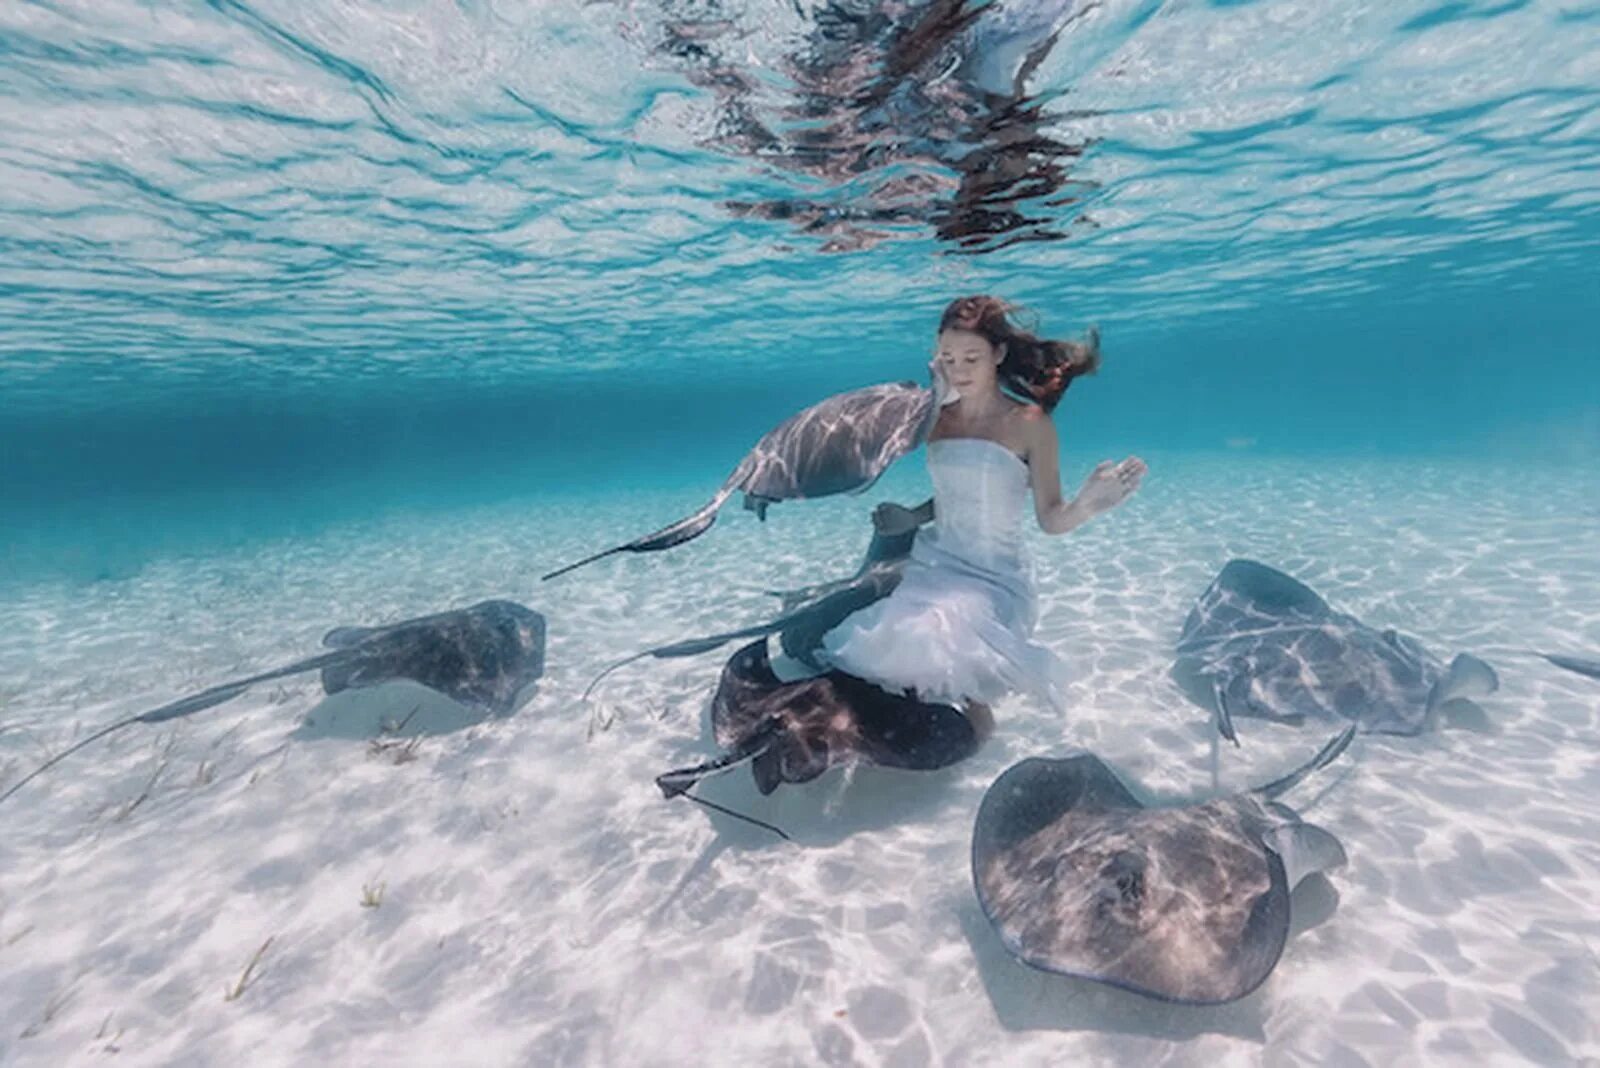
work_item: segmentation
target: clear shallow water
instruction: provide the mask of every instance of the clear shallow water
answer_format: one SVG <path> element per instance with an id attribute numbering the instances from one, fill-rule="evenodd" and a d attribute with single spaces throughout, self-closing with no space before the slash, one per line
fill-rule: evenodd
<path id="1" fill-rule="evenodd" d="M 799 848 L 658 794 L 649 778 L 704 754 L 702 716 L 721 658 L 635 664 L 605 682 L 599 698 L 616 725 L 589 742 L 579 692 L 613 658 L 648 644 L 756 618 L 771 606 L 764 593 L 849 565 L 866 533 L 856 502 L 828 500 L 758 521 L 735 513 L 703 539 L 664 557 L 609 562 L 537 591 L 551 622 L 549 675 L 515 718 L 468 727 L 415 687 L 379 691 L 368 700 L 320 701 L 314 680 L 290 680 L 161 731 L 125 732 L 11 800 L 0 848 L 0 999 L 14 1024 L 0 1038 L 8 1064 L 64 1064 L 114 1045 L 134 1064 L 404 1060 L 410 1063 L 631 1063 L 1054 1064 L 1085 1059 L 1170 1063 L 1473 1061 L 1560 1064 L 1600 1055 L 1596 814 L 1600 719 L 1591 681 L 1510 654 L 1511 648 L 1600 645 L 1597 502 L 1557 474 L 1514 477 L 1462 463 L 1238 460 L 1169 458 L 1135 503 L 1066 540 L 1032 539 L 1043 591 L 1040 632 L 1076 669 L 1066 720 L 1017 699 L 999 706 L 997 735 L 974 759 L 941 773 L 835 772 L 763 800 L 742 775 L 710 783 L 709 796 L 785 827 Z M 1498 664 L 1504 688 L 1484 702 L 1493 730 L 1365 740 L 1295 803 L 1346 843 L 1351 864 L 1296 895 L 1297 932 L 1272 978 L 1245 1001 L 1209 1010 L 1167 1006 L 1030 971 L 1011 961 L 975 910 L 967 864 L 971 818 L 986 785 L 1015 759 L 1085 745 L 1154 793 L 1181 798 L 1265 780 L 1305 757 L 1316 731 L 1254 725 L 1243 748 L 1212 755 L 1210 722 L 1166 677 L 1177 632 L 1193 598 L 1230 555 L 1276 560 L 1374 626 L 1399 625 L 1438 654 L 1477 651 Z M 403 616 L 531 585 L 537 572 L 619 529 L 641 528 L 696 498 L 666 490 L 584 506 L 526 501 L 337 524 L 320 533 L 152 565 L 124 580 L 35 584 L 0 613 L 0 673 L 7 681 L 0 782 L 83 729 L 198 684 L 298 656 L 332 623 Z M 380 722 L 421 704 L 424 735 L 409 763 L 368 749 Z M 223 994 L 270 935 L 259 977 L 239 1001 Z M 894 473 L 882 493 L 906 500 L 926 487 L 915 468 Z M 363 909 L 363 889 L 382 884 L 382 904 Z"/>
<path id="2" fill-rule="evenodd" d="M 523 599 L 551 617 L 550 677 L 516 718 L 466 728 L 436 705 L 415 761 L 366 748 L 387 709 L 423 695 L 321 705 L 310 681 L 267 689 L 166 732 L 124 733 L 7 804 L 0 844 L 0 1064 L 63 1064 L 112 1046 L 134 1064 L 452 1058 L 468 1045 L 483 1063 L 704 1063 L 737 1054 L 780 1063 L 1055 1063 L 1087 1057 L 1203 1064 L 1260 1058 L 1565 1062 L 1596 1057 L 1596 700 L 1591 682 L 1519 658 L 1518 649 L 1600 650 L 1600 387 L 1591 313 L 1600 303 L 1596 11 L 1578 4 L 1150 4 L 995 8 L 963 26 L 856 21 L 806 5 L 301 5 L 218 2 L 171 7 L 12 3 L 0 20 L 0 782 L 83 731 L 201 685 L 304 653 L 331 624 L 393 619 L 496 595 Z M 765 802 L 728 780 L 725 799 L 799 835 L 792 852 L 657 797 L 649 776 L 704 756 L 700 724 L 718 658 L 635 666 L 602 691 L 618 726 L 587 744 L 578 693 L 616 655 L 767 611 L 763 592 L 851 567 L 872 501 L 925 493 L 918 454 L 868 496 L 777 507 L 764 527 L 734 509 L 700 542 L 538 585 L 543 570 L 688 511 L 771 424 L 828 392 L 920 374 L 943 301 L 979 289 L 1031 303 L 1054 332 L 1102 326 L 1106 369 L 1073 389 L 1058 415 L 1069 488 L 1101 457 L 1139 451 L 1153 475 L 1128 508 L 1040 551 L 1041 632 L 1080 672 L 1068 723 L 1017 702 L 978 757 L 941 775 L 834 774 Z M 1365 620 L 1412 633 L 1437 652 L 1479 651 L 1502 670 L 1491 733 L 1366 741 L 1309 810 L 1347 843 L 1353 863 L 1297 905 L 1303 929 L 1263 990 L 1223 1010 L 1179 1011 L 1028 973 L 1003 955 L 973 910 L 964 851 L 981 790 L 1014 759 L 1081 744 L 1151 788 L 1185 796 L 1262 780 L 1303 756 L 1306 733 L 1267 728 L 1214 766 L 1206 720 L 1165 678 L 1187 604 L 1233 554 L 1281 565 Z M 1040 25 L 1062 35 L 1015 93 L 993 93 Z M 221 996 L 268 934 L 275 937 L 250 998 Z"/>

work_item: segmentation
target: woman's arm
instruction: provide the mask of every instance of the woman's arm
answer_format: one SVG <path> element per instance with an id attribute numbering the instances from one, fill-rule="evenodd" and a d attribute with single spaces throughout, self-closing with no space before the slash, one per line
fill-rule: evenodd
<path id="1" fill-rule="evenodd" d="M 1053 422 L 1041 408 L 1029 407 L 1023 415 L 1036 517 L 1041 530 L 1053 535 L 1068 533 L 1096 515 L 1115 506 L 1136 490 L 1147 468 L 1137 457 L 1130 457 L 1119 463 L 1101 462 L 1088 477 L 1078 495 L 1069 501 L 1065 499 L 1060 485 L 1059 441 Z"/>

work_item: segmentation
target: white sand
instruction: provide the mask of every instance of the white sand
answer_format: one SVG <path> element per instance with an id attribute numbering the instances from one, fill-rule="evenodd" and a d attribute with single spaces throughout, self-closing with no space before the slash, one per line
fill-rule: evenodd
<path id="1" fill-rule="evenodd" d="M 517 716 L 460 728 L 458 710 L 407 685 L 324 701 L 312 676 L 273 685 L 164 729 L 136 726 L 71 759 L 0 806 L 0 1065 L 733 1064 L 1562 1063 L 1600 1058 L 1600 684 L 1509 651 L 1528 647 L 1600 655 L 1600 497 L 1591 472 L 1480 471 L 1468 465 L 1273 461 L 1154 457 L 1148 486 L 1125 510 L 1063 540 L 1034 540 L 1044 598 L 1040 634 L 1077 665 L 1073 716 L 1061 721 L 1019 700 L 1000 706 L 997 736 L 969 763 L 934 775 L 859 768 L 759 799 L 743 770 L 708 785 L 707 794 L 785 827 L 798 846 L 657 794 L 652 776 L 709 755 L 701 720 L 723 656 L 632 665 L 602 686 L 617 725 L 588 743 L 578 692 L 607 661 L 648 644 L 755 620 L 771 608 L 762 592 L 848 571 L 866 541 L 865 510 L 879 498 L 920 499 L 917 460 L 866 497 L 776 507 L 765 526 L 733 507 L 707 537 L 670 553 L 612 560 L 541 587 L 542 570 L 667 521 L 698 502 L 697 491 L 643 494 L 612 504 L 554 501 L 344 526 L 315 539 L 153 565 L 121 581 L 8 587 L 0 609 L 0 787 L 84 731 L 194 689 L 305 654 L 332 624 L 383 621 L 499 595 L 521 599 L 550 617 L 549 674 Z M 1326 733 L 1242 722 L 1243 749 L 1222 751 L 1215 785 L 1208 721 L 1166 678 L 1172 643 L 1192 599 L 1230 555 L 1248 555 L 1294 572 L 1341 608 L 1415 635 L 1440 655 L 1474 650 L 1499 667 L 1503 691 L 1484 702 L 1497 732 L 1361 740 L 1341 762 L 1287 799 L 1343 840 L 1352 863 L 1295 895 L 1297 933 L 1265 986 L 1230 1007 L 1180 1008 L 1029 970 L 1008 958 L 978 912 L 967 869 L 971 822 L 985 786 L 1016 759 L 1085 745 L 1152 790 L 1189 797 L 1265 779 L 1314 751 Z M 379 717 L 399 719 L 420 703 L 413 760 L 368 747 Z M 226 996 L 270 937 L 241 994 Z"/>

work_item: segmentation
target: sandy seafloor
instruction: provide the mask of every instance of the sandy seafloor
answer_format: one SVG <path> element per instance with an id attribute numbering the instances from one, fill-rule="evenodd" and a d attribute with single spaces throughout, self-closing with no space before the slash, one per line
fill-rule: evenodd
<path id="1" fill-rule="evenodd" d="M 999 706 L 997 736 L 971 761 L 938 774 L 856 769 L 759 799 L 744 772 L 716 781 L 707 794 L 785 827 L 797 845 L 658 795 L 651 777 L 707 755 L 703 718 L 723 655 L 632 665 L 601 688 L 614 727 L 589 742 L 579 692 L 604 663 L 644 645 L 752 621 L 771 610 L 762 592 L 853 570 L 875 500 L 920 500 L 921 460 L 913 457 L 865 497 L 777 506 L 764 526 L 733 506 L 706 537 L 669 553 L 615 559 L 541 586 L 542 570 L 674 518 L 706 496 L 696 487 L 347 522 L 312 538 L 159 561 L 108 581 L 12 583 L 0 595 L 0 784 L 84 731 L 188 691 L 311 652 L 328 626 L 412 616 L 497 595 L 523 600 L 550 618 L 549 673 L 516 716 L 477 724 L 410 685 L 324 701 L 312 675 L 265 687 L 167 728 L 135 727 L 77 756 L 0 806 L 0 1064 L 892 1065 L 1572 1063 L 1600 1058 L 1600 686 L 1517 653 L 1528 647 L 1600 655 L 1600 486 L 1592 472 L 1450 462 L 1257 459 L 1155 456 L 1146 489 L 1121 511 L 1060 540 L 1032 536 L 1042 595 L 1040 632 L 1077 670 L 1067 719 L 1017 699 Z M 1495 729 L 1368 739 L 1287 799 L 1345 843 L 1351 863 L 1296 892 L 1295 932 L 1274 974 L 1247 999 L 1214 1009 L 1173 1006 L 1024 968 L 1005 954 L 976 907 L 967 858 L 972 820 L 985 787 L 1015 760 L 1086 746 L 1150 791 L 1190 798 L 1268 778 L 1313 752 L 1327 732 L 1243 722 L 1243 748 L 1213 755 L 1209 722 L 1167 679 L 1173 641 L 1193 598 L 1235 554 L 1282 566 L 1372 625 L 1399 627 L 1443 656 L 1473 650 L 1498 666 L 1503 689 L 1484 703 Z M 371 747 L 378 720 L 417 708 L 414 746 Z M 242 992 L 227 996 L 268 938 Z"/>

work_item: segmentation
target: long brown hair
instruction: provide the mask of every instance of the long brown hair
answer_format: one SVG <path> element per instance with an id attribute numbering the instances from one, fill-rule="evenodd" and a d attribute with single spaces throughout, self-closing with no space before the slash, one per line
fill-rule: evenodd
<path id="1" fill-rule="evenodd" d="M 939 331 L 954 329 L 975 333 L 997 346 L 1004 345 L 1005 353 L 997 371 L 1001 384 L 1039 404 L 1047 413 L 1053 411 L 1072 380 L 1077 376 L 1096 372 L 1101 364 L 1098 329 L 1090 327 L 1083 341 L 1043 339 L 1013 321 L 1021 308 L 993 296 L 976 295 L 955 299 L 946 308 L 940 320 Z"/>

